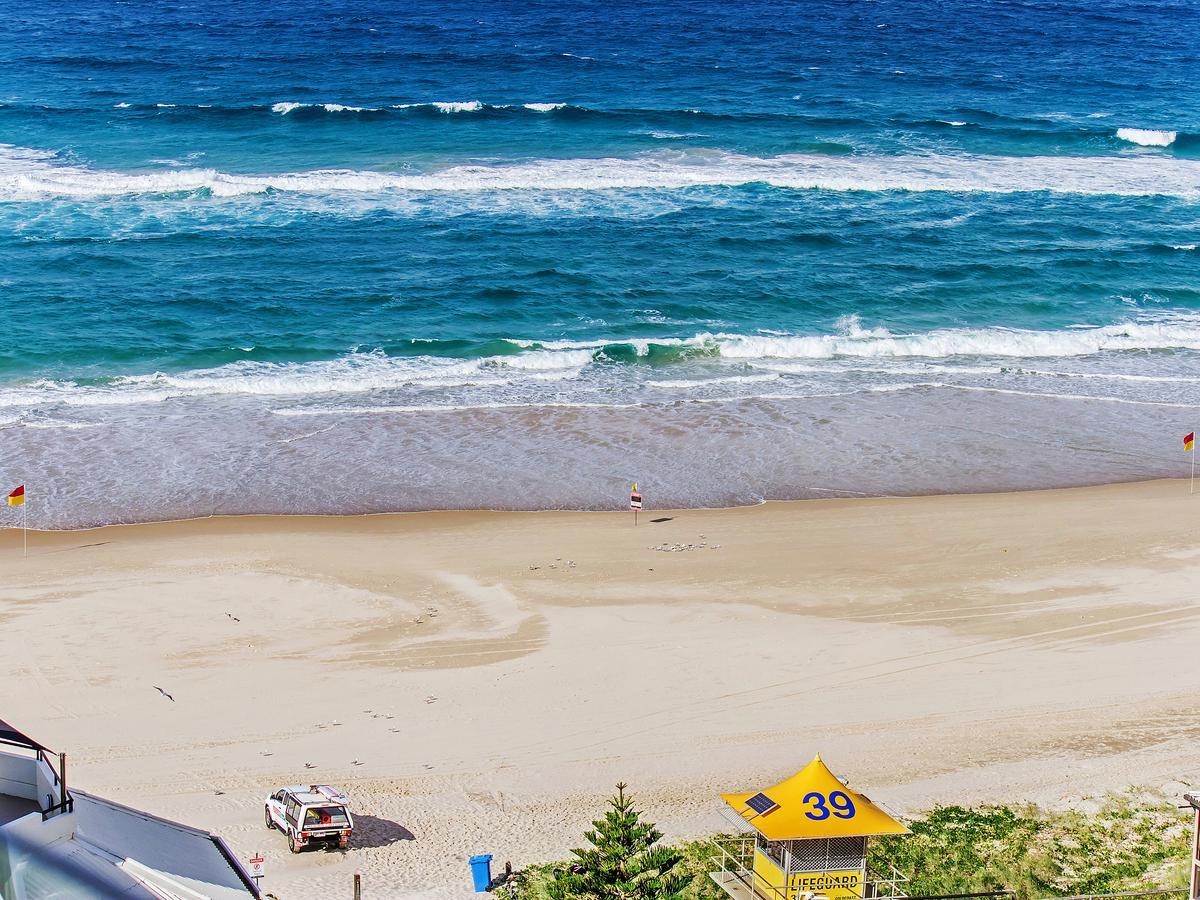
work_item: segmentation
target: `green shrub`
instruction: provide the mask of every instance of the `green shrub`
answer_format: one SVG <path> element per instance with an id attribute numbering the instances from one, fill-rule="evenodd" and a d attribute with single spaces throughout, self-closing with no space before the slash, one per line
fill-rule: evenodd
<path id="1" fill-rule="evenodd" d="M 969 809 L 956 806 L 936 807 L 931 813 L 910 823 L 911 835 L 876 839 L 871 846 L 871 865 L 878 870 L 886 869 L 889 862 L 911 879 L 906 888 L 910 895 L 1012 890 L 1023 898 L 1147 889 L 1178 886 L 1188 850 L 1188 818 L 1162 798 L 1129 792 L 1107 797 L 1095 813 L 1042 811 L 1034 807 L 983 806 Z"/>

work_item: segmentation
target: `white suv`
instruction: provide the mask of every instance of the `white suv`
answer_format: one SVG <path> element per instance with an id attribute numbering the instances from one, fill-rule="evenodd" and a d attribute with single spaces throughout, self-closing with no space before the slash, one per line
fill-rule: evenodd
<path id="1" fill-rule="evenodd" d="M 344 793 L 327 785 L 286 786 L 269 797 L 265 805 L 265 821 L 268 829 L 278 829 L 287 835 L 289 850 L 297 854 L 306 846 L 313 843 L 334 844 L 340 849 L 348 849 L 354 823 L 348 809 L 349 799 Z"/>

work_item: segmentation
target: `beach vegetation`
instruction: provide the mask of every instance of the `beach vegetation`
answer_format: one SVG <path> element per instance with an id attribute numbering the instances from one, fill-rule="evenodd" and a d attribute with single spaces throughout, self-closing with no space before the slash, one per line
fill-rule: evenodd
<path id="1" fill-rule="evenodd" d="M 1064 810 L 1049 810 L 1033 805 L 938 806 L 925 815 L 907 821 L 912 834 L 877 838 L 870 843 L 868 864 L 874 871 L 885 872 L 893 867 L 909 879 L 903 887 L 910 896 L 1009 890 L 1022 899 L 1186 887 L 1191 818 L 1160 793 L 1132 790 L 1084 802 Z M 508 896 L 522 900 L 580 900 L 598 897 L 668 897 L 680 900 L 728 900 L 709 877 L 717 851 L 714 839 L 687 841 L 663 848 L 656 828 L 639 821 L 636 833 L 629 818 L 632 803 L 620 787 L 612 809 L 587 833 L 592 849 L 574 852 L 574 861 L 527 868 L 509 887 Z M 665 871 L 669 879 L 647 877 L 645 884 L 667 892 L 651 894 L 604 892 L 606 886 L 627 883 L 614 861 L 627 854 L 638 859 L 638 865 L 673 863 Z M 584 880 L 571 871 L 591 863 L 596 874 Z M 641 846 L 667 852 L 653 858 L 637 847 Z"/>
<path id="2" fill-rule="evenodd" d="M 663 900 L 679 897 L 687 880 L 680 866 L 683 856 L 678 850 L 660 843 L 663 835 L 652 822 L 644 821 L 624 783 L 617 783 L 617 793 L 609 799 L 609 808 L 583 836 L 590 846 L 571 850 L 575 858 L 572 864 L 556 872 L 548 887 L 551 900 Z"/>
<path id="3" fill-rule="evenodd" d="M 910 879 L 905 889 L 911 896 L 1003 890 L 1013 891 L 1019 898 L 1029 898 L 1170 888 L 1184 885 L 1190 820 L 1162 796 L 1130 791 L 1087 804 L 1087 808 L 1049 811 L 1032 806 L 987 805 L 978 807 L 940 806 L 909 823 L 911 835 L 880 838 L 872 842 L 869 863 L 879 871 L 890 864 Z"/>
<path id="4" fill-rule="evenodd" d="M 574 859 L 563 863 L 530 867 L 503 889 L 508 896 L 522 900 L 718 900 L 723 896 L 707 877 L 712 848 L 710 841 L 694 841 L 675 847 L 660 843 L 663 835 L 653 823 L 643 820 L 625 783 L 618 783 L 616 793 L 608 800 L 609 808 L 583 835 L 589 846 L 571 850 Z"/>

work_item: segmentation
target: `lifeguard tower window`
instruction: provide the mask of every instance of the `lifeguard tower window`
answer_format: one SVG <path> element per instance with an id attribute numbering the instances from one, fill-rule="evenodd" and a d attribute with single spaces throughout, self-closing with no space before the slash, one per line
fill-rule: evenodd
<path id="1" fill-rule="evenodd" d="M 783 870 L 787 871 L 787 864 L 786 855 L 788 848 L 789 841 L 768 841 L 759 834 L 758 844 L 765 854 Z"/>
<path id="2" fill-rule="evenodd" d="M 792 849 L 793 857 L 793 871 L 835 871 L 855 869 L 861 866 L 866 850 L 866 839 L 859 837 L 853 838 L 833 838 L 822 840 L 796 841 Z"/>

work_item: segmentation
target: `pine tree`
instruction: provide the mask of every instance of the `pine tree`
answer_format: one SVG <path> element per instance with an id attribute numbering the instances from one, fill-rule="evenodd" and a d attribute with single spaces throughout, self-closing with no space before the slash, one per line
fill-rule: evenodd
<path id="1" fill-rule="evenodd" d="M 632 799 L 625 794 L 626 783 L 617 783 L 617 795 L 608 800 L 611 808 L 584 836 L 592 847 L 571 850 L 578 861 L 567 871 L 558 874 L 551 886 L 550 895 L 557 900 L 667 900 L 678 897 L 690 880 L 678 869 L 683 856 L 670 847 L 656 845 L 662 836 L 653 823 L 641 821 Z"/>

